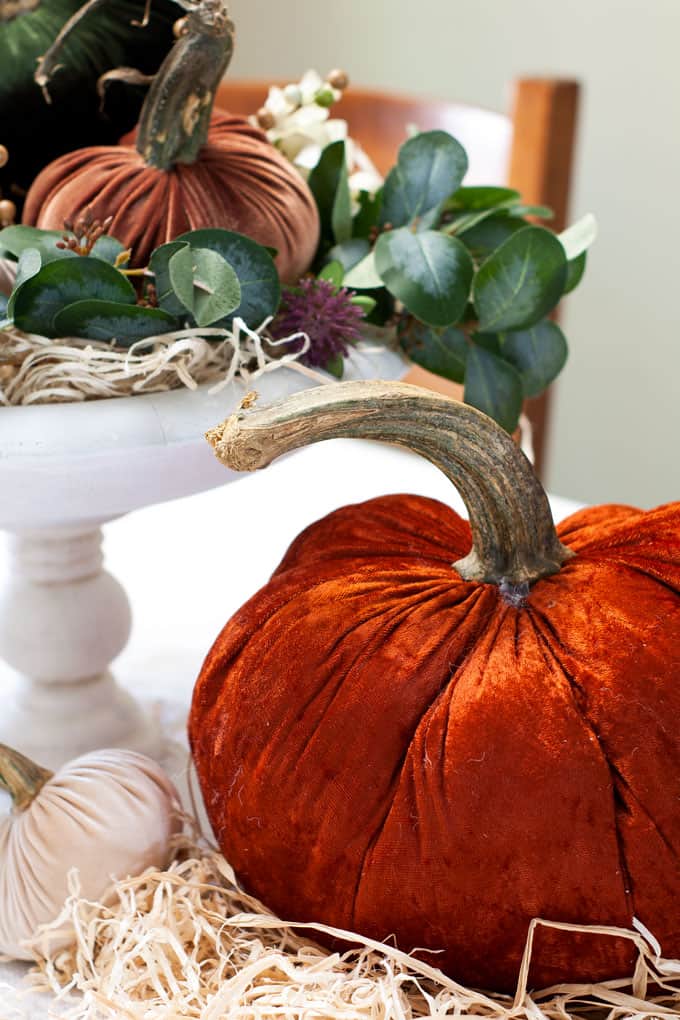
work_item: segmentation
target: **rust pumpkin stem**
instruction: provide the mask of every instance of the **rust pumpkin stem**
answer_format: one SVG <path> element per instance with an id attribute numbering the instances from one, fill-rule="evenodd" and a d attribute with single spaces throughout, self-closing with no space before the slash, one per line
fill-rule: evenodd
<path id="1" fill-rule="evenodd" d="M 366 381 L 341 383 L 305 390 L 265 409 L 252 408 L 252 400 L 206 436 L 220 461 L 234 470 L 245 471 L 264 467 L 283 454 L 318 441 L 340 437 L 380 440 L 406 447 L 434 463 L 459 490 L 469 513 L 474 545 L 468 555 L 453 565 L 464 579 L 498 584 L 525 586 L 554 573 L 573 555 L 558 539 L 546 494 L 526 457 L 502 428 L 476 408 L 404 383 Z"/>

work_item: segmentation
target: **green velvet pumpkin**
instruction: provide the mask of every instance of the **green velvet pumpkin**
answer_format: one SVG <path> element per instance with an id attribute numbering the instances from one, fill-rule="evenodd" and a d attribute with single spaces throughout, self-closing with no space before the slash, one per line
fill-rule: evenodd
<path id="1" fill-rule="evenodd" d="M 172 25 L 183 11 L 173 0 L 152 0 L 149 24 L 142 28 L 135 24 L 144 17 L 144 0 L 109 0 L 86 14 L 66 41 L 59 55 L 59 66 L 49 83 L 49 104 L 34 79 L 38 58 L 45 54 L 68 19 L 82 7 L 82 0 L 0 0 L 0 142 L 10 152 L 7 164 L 0 172 L 0 186 L 3 196 L 20 205 L 22 197 L 39 170 L 58 155 L 84 145 L 115 142 L 137 121 L 144 89 L 115 82 L 108 88 L 102 111 L 96 82 L 104 72 L 123 66 L 136 68 L 146 74 L 154 73 L 173 43 Z"/>

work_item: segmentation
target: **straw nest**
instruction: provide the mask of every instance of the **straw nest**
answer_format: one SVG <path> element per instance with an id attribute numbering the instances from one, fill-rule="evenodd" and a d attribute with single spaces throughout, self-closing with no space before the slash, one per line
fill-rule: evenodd
<path id="1" fill-rule="evenodd" d="M 285 923 L 240 889 L 229 865 L 215 849 L 193 838 L 181 837 L 173 864 L 164 872 L 149 870 L 142 876 L 117 883 L 102 904 L 80 899 L 76 874 L 71 875 L 71 896 L 59 918 L 41 932 L 33 945 L 37 963 L 32 974 L 33 987 L 58 994 L 70 1020 L 223 1020 L 227 1018 L 306 1020 L 413 1020 L 417 1018 L 482 1017 L 494 1020 L 560 1020 L 573 1016 L 636 1020 L 646 1017 L 680 1017 L 680 962 L 664 960 L 653 936 L 641 926 L 635 931 L 602 928 L 584 929 L 629 938 L 639 950 L 638 964 L 631 978 L 595 985 L 553 987 L 537 995 L 527 989 L 533 934 L 540 921 L 532 923 L 515 997 L 488 994 L 463 987 L 434 968 L 388 945 L 322 926 Z M 327 952 L 310 941 L 318 930 L 344 938 L 353 947 L 342 953 Z M 73 933 L 73 948 L 52 955 L 49 937 L 67 926 Z"/>

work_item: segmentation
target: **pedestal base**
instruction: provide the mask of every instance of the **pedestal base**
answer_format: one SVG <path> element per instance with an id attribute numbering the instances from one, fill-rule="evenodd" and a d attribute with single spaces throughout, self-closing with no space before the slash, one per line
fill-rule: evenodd
<path id="1" fill-rule="evenodd" d="M 9 689 L 8 696 L 3 695 L 5 708 L 0 723 L 0 742 L 13 746 L 41 765 L 54 770 L 71 760 L 89 751 L 109 747 L 122 747 L 143 753 L 157 760 L 161 759 L 164 749 L 159 722 L 126 691 L 118 685 L 110 673 L 73 683 L 43 685 L 8 672 Z"/>

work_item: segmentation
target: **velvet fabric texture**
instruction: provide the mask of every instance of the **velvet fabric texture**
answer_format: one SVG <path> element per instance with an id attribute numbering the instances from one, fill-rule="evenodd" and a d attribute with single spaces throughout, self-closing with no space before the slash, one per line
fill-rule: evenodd
<path id="1" fill-rule="evenodd" d="M 577 554 L 558 573 L 536 583 L 522 606 L 509 604 L 497 586 L 463 581 L 451 566 L 472 544 L 468 524 L 439 502 L 413 496 L 390 496 L 339 510 L 307 529 L 294 542 L 274 576 L 227 624 L 208 655 L 195 690 L 189 726 L 193 754 L 214 833 L 243 885 L 286 920 L 317 921 L 384 940 L 392 935 L 403 950 L 425 947 L 429 961 L 468 985 L 507 991 L 514 989 L 531 918 L 630 928 L 635 916 L 656 935 L 666 956 L 680 956 L 680 502 L 646 512 L 621 505 L 582 510 L 558 526 L 559 538 Z M 631 974 L 636 950 L 623 939 L 538 929 L 530 978 L 533 987 Z"/>
<path id="2" fill-rule="evenodd" d="M 194 164 L 178 163 L 168 171 L 147 165 L 130 138 L 117 146 L 86 148 L 64 155 L 50 164 L 39 174 L 28 192 L 22 222 L 45 229 L 63 230 L 64 219 L 76 219 L 88 206 L 100 220 L 114 216 L 109 232 L 132 251 L 131 266 L 146 267 L 153 249 L 191 230 L 215 226 L 247 235 L 259 243 L 277 249 L 276 265 L 284 282 L 295 282 L 308 269 L 317 248 L 320 228 L 317 207 L 309 188 L 291 164 L 270 144 L 262 132 L 242 118 L 214 110 L 207 141 Z"/>

